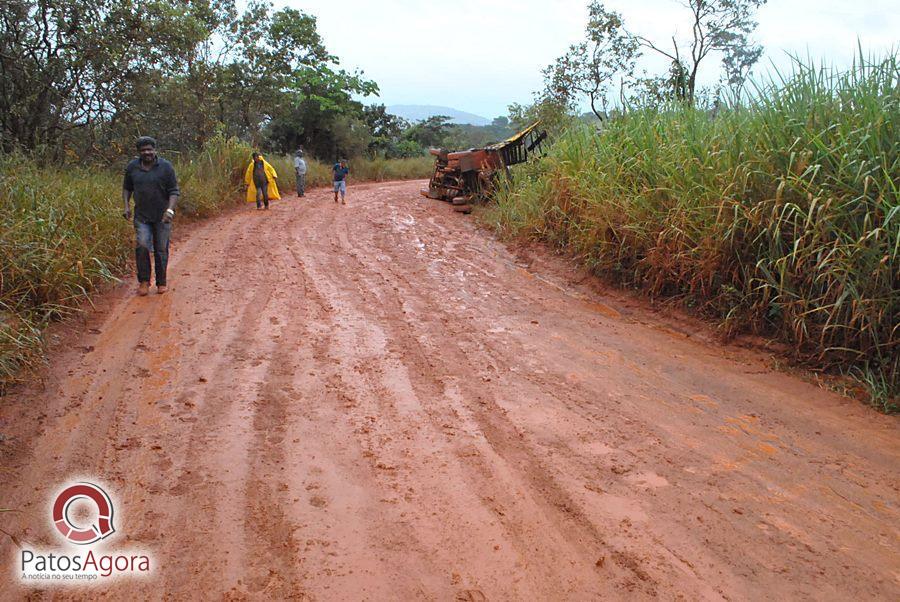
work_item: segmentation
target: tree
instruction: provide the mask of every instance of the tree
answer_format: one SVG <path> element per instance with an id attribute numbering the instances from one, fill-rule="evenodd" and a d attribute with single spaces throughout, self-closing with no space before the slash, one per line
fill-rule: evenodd
<path id="1" fill-rule="evenodd" d="M 398 146 L 401 141 L 404 130 L 409 127 L 409 123 L 401 117 L 387 112 L 385 105 L 380 104 L 363 107 L 363 120 L 371 132 L 372 138 L 368 149 L 371 154 L 389 157 L 399 156 L 399 150 Z M 405 147 L 402 152 L 410 152 Z M 421 147 L 418 147 L 420 152 L 417 154 L 421 154 Z"/>
<path id="2" fill-rule="evenodd" d="M 416 123 L 406 130 L 404 134 L 404 138 L 414 141 L 424 148 L 433 147 L 439 147 L 443 145 L 447 134 L 451 126 L 450 121 L 450 117 L 441 115 L 435 115 Z"/>
<path id="3" fill-rule="evenodd" d="M 0 12 L 0 136 L 3 150 L 21 147 L 30 150 L 49 146 L 58 157 L 66 136 L 79 129 L 91 130 L 99 123 L 109 122 L 126 109 L 135 93 L 151 76 L 157 65 L 167 65 L 171 58 L 181 56 L 185 47 L 184 41 L 194 32 L 193 16 L 183 2 L 144 1 L 139 3 L 128 0 L 4 0 Z"/>
<path id="4" fill-rule="evenodd" d="M 754 11 L 766 2 L 766 0 L 685 0 L 685 6 L 691 11 L 691 26 L 692 36 L 689 42 L 689 54 L 683 52 L 673 35 L 671 49 L 662 47 L 643 36 L 635 35 L 634 39 L 642 45 L 668 58 L 671 62 L 674 82 L 678 84 L 675 89 L 676 97 L 692 105 L 695 101 L 696 83 L 700 65 L 710 53 L 717 52 L 722 54 L 727 80 L 732 87 L 739 89 L 762 53 L 761 46 L 751 43 L 749 37 L 758 25 L 754 19 Z"/>
<path id="5" fill-rule="evenodd" d="M 639 53 L 639 42 L 624 30 L 621 14 L 611 11 L 607 11 L 601 2 L 594 0 L 588 5 L 589 15 L 585 40 L 571 46 L 568 52 L 543 71 L 545 82 L 545 96 L 552 102 L 572 110 L 579 96 L 587 95 L 593 113 L 601 120 L 605 119 L 610 89 L 617 75 L 623 79 L 630 76 Z"/>
<path id="6" fill-rule="evenodd" d="M 297 72 L 291 86 L 272 109 L 263 134 L 268 145 L 275 150 L 286 152 L 302 146 L 315 156 L 332 158 L 340 154 L 352 155 L 351 149 L 341 149 L 336 137 L 338 130 L 345 131 L 348 123 L 338 123 L 344 119 L 361 120 L 363 107 L 361 103 L 352 98 L 352 94 L 368 95 L 377 89 L 374 83 L 366 80 L 359 74 L 349 74 L 344 71 L 321 67 L 317 69 L 307 69 Z"/>
<path id="7" fill-rule="evenodd" d="M 118 126 L 111 136 L 121 138 L 124 133 L 141 134 L 151 132 L 172 147 L 180 149 L 198 149 L 217 131 L 225 130 L 222 124 L 226 120 L 223 99 L 227 76 L 227 65 L 232 59 L 230 53 L 235 45 L 228 34 L 237 26 L 238 14 L 233 0 L 193 0 L 169 5 L 169 10 L 183 18 L 181 26 L 168 28 L 169 50 L 165 59 L 156 63 L 153 70 L 145 74 L 140 86 L 134 88 L 125 109 L 116 116 Z M 167 29 L 161 24 L 155 24 L 154 32 Z"/>
<path id="8" fill-rule="evenodd" d="M 231 93 L 240 100 L 240 116 L 254 145 L 266 143 L 272 149 L 285 152 L 303 146 L 314 155 L 324 157 L 359 154 L 361 139 L 363 151 L 370 136 L 362 121 L 362 104 L 352 98 L 354 94 L 363 97 L 378 93 L 378 86 L 359 72 L 350 73 L 340 68 L 338 59 L 326 51 L 316 30 L 316 18 L 293 9 L 283 9 L 273 14 L 267 23 L 260 23 L 261 8 L 245 17 L 246 34 L 241 39 L 241 57 L 236 68 L 237 84 Z"/>
<path id="9" fill-rule="evenodd" d="M 572 122 L 574 118 L 569 108 L 541 94 L 536 94 L 535 102 L 529 105 L 514 103 L 508 106 L 510 127 L 517 132 L 537 121 L 540 121 L 542 129 L 546 129 L 552 136 L 560 132 Z"/>
<path id="10" fill-rule="evenodd" d="M 428 154 L 423 147 L 414 141 L 404 139 L 397 142 L 397 143 L 391 155 L 396 158 L 407 158 L 418 157 Z"/>
<path id="11" fill-rule="evenodd" d="M 294 9 L 285 9 L 272 14 L 270 5 L 259 0 L 253 0 L 242 17 L 235 25 L 233 37 L 234 57 L 228 68 L 226 97 L 232 105 L 233 116 L 242 127 L 242 135 L 249 137 L 254 145 L 261 144 L 261 126 L 273 117 L 276 107 L 284 108 L 285 94 L 289 89 L 296 90 L 303 80 L 337 61 L 327 52 L 317 31 L 315 17 Z"/>
<path id="12" fill-rule="evenodd" d="M 130 139 L 140 134 L 154 134 L 168 149 L 197 150 L 216 131 L 237 136 L 257 145 L 286 150 L 305 143 L 325 154 L 356 152 L 360 140 L 368 140 L 368 130 L 362 122 L 362 105 L 353 97 L 377 94 L 377 85 L 357 72 L 347 73 L 327 50 L 317 31 L 315 17 L 293 9 L 274 10 L 265 0 L 251 0 L 242 14 L 236 9 L 236 0 L 0 0 L 0 149 L 50 149 L 49 158 L 99 156 L 112 160 L 131 149 Z"/>
<path id="13" fill-rule="evenodd" d="M 723 58 L 723 64 L 725 71 L 726 81 L 735 97 L 739 97 L 745 83 L 753 67 L 762 55 L 763 49 L 761 45 L 746 44 L 746 40 L 737 39 L 733 43 L 729 43 L 728 49 Z M 726 38 L 735 34 L 723 33 L 721 37 Z"/>

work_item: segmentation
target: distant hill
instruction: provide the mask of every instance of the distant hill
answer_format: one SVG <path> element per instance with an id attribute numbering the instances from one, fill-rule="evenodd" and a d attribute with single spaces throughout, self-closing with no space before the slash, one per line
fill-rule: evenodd
<path id="1" fill-rule="evenodd" d="M 461 111 L 448 107 L 428 105 L 391 105 L 386 107 L 387 112 L 401 117 L 410 121 L 420 121 L 436 115 L 444 115 L 450 117 L 451 123 L 462 124 L 468 124 L 480 126 L 490 125 L 491 120 L 485 118 L 477 115 Z"/>

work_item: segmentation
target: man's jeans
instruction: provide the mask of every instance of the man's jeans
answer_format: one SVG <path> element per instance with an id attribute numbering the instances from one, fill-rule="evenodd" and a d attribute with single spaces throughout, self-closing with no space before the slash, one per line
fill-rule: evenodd
<path id="1" fill-rule="evenodd" d="M 165 286 L 169 244 L 171 232 L 171 223 L 158 222 L 144 223 L 135 219 L 134 223 L 137 245 L 135 250 L 138 281 L 149 283 L 151 278 L 150 252 L 154 257 L 156 282 L 157 286 Z"/>
<path id="2" fill-rule="evenodd" d="M 298 196 L 303 196 L 305 193 L 306 174 L 297 173 L 296 178 L 297 192 Z"/>
<path id="3" fill-rule="evenodd" d="M 256 188 L 256 202 L 257 208 L 261 207 L 263 202 L 268 209 L 269 204 L 268 189 L 268 185 L 267 181 L 259 182 L 261 181 L 254 181 L 254 185 Z"/>

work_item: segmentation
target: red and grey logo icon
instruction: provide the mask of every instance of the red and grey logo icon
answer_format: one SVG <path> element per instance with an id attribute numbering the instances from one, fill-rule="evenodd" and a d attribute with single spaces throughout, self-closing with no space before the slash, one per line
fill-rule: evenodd
<path id="1" fill-rule="evenodd" d="M 59 532 L 69 541 L 76 544 L 84 545 L 93 543 L 109 536 L 115 531 L 113 524 L 113 506 L 109 496 L 103 489 L 92 483 L 83 482 L 69 486 L 58 495 L 53 505 L 53 520 Z M 97 519 L 96 524 L 85 526 L 80 526 L 73 523 L 69 516 L 69 511 L 73 503 L 84 500 L 96 505 Z"/>

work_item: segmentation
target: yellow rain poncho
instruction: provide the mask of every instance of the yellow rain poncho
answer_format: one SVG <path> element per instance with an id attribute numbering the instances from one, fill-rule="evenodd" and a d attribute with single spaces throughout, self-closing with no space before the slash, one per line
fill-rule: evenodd
<path id="1" fill-rule="evenodd" d="M 281 199 L 276 184 L 277 174 L 274 168 L 260 154 L 259 158 L 263 161 L 265 173 L 268 183 L 267 187 L 269 200 L 274 200 Z M 247 202 L 255 203 L 257 199 L 257 190 L 253 178 L 253 162 L 252 159 L 245 173 L 245 183 L 248 185 L 246 198 Z"/>

